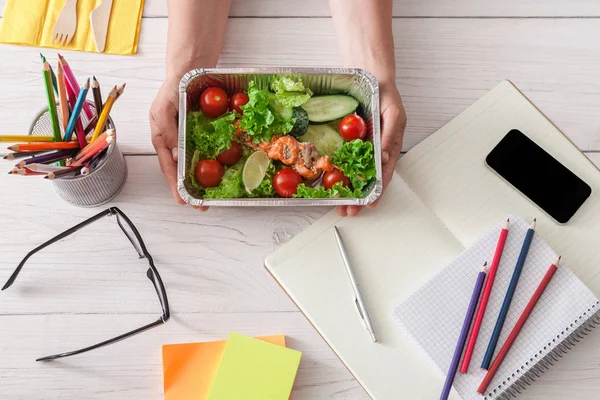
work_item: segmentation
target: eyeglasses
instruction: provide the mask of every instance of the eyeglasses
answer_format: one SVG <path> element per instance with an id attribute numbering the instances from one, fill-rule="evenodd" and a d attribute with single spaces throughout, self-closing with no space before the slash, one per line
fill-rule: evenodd
<path id="1" fill-rule="evenodd" d="M 6 291 L 15 281 L 28 259 L 41 250 L 69 236 L 83 228 L 107 216 L 116 216 L 116 220 L 120 228 L 133 246 L 140 258 L 148 259 L 149 265 L 146 275 L 153 284 L 159 299 L 162 309 L 162 314 L 159 319 L 141 327 L 100 343 L 77 350 L 53 355 L 37 359 L 36 361 L 48 361 L 71 356 L 83 353 L 118 342 L 148 330 L 166 323 L 170 317 L 168 301 L 164 285 L 151 256 L 148 252 L 140 234 L 129 218 L 119 209 L 115 207 L 111 207 L 102 212 L 65 231 L 35 248 L 25 256 L 2 289 Z"/>

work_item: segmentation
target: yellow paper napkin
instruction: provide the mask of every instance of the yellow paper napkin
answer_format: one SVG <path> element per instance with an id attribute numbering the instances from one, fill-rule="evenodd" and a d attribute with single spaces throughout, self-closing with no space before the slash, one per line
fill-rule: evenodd
<path id="1" fill-rule="evenodd" d="M 56 46 L 51 43 L 54 26 L 61 12 L 66 0 L 7 0 L 0 28 L 0 42 L 9 44 L 13 44 L 96 52 L 95 44 L 89 18 L 91 11 L 99 4 L 101 0 L 78 0 L 77 5 L 77 27 L 72 41 L 66 46 Z M 144 0 L 113 0 L 104 53 L 127 55 L 136 54 L 138 45 Z"/>

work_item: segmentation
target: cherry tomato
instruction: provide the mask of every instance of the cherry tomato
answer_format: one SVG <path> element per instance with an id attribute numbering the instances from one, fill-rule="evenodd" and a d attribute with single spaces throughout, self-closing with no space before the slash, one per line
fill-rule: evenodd
<path id="1" fill-rule="evenodd" d="M 243 110 L 240 107 L 248 103 L 249 99 L 248 95 L 246 93 L 240 92 L 241 93 L 236 93 L 231 97 L 230 102 L 230 109 L 235 111 L 240 114 L 243 114 Z"/>
<path id="2" fill-rule="evenodd" d="M 346 141 L 351 141 L 357 139 L 365 140 L 364 139 L 366 136 L 367 131 L 365 122 L 359 115 L 355 114 L 350 114 L 343 118 L 339 126 L 339 131 L 342 137 Z"/>
<path id="3" fill-rule="evenodd" d="M 350 185 L 350 181 L 343 173 L 343 172 L 338 169 L 336 169 L 326 172 L 323 178 L 323 184 L 326 189 L 331 189 L 333 185 L 338 182 L 342 182 L 342 186 L 347 187 Z"/>
<path id="4" fill-rule="evenodd" d="M 197 165 L 195 169 L 195 174 L 198 181 L 202 186 L 206 188 L 213 187 L 219 185 L 224 174 L 224 169 L 222 165 L 217 161 L 213 160 L 201 160 Z"/>
<path id="5" fill-rule="evenodd" d="M 225 113 L 228 109 L 229 105 L 229 99 L 226 93 L 223 89 L 216 87 L 210 87 L 203 91 L 200 98 L 200 106 L 202 113 L 209 117 L 216 117 L 220 116 Z"/>
<path id="6" fill-rule="evenodd" d="M 243 151 L 241 145 L 235 141 L 231 141 L 231 147 L 227 150 L 222 151 L 217 157 L 217 161 L 223 165 L 231 166 L 237 163 L 241 159 Z"/>
<path id="7" fill-rule="evenodd" d="M 302 182 L 302 177 L 294 169 L 290 168 L 284 168 L 275 175 L 273 179 L 273 186 L 275 190 L 279 195 L 283 197 L 290 198 L 297 193 L 297 188 Z"/>

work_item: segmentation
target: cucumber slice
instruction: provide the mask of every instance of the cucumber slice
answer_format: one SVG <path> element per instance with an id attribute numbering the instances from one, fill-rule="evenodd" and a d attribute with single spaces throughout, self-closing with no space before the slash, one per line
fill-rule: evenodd
<path id="1" fill-rule="evenodd" d="M 293 109 L 291 108 L 286 107 L 279 102 L 276 98 L 274 93 L 269 93 L 269 104 L 280 116 L 286 120 L 288 120 L 292 118 L 293 114 Z"/>
<path id="2" fill-rule="evenodd" d="M 332 121 L 352 113 L 356 110 L 359 104 L 357 100 L 350 96 L 342 95 L 328 95 L 324 96 L 316 96 L 311 98 L 305 103 L 302 106 L 307 112 L 309 120 L 312 122 L 325 122 Z"/>
<path id="3" fill-rule="evenodd" d="M 296 138 L 297 138 L 303 135 L 307 132 L 309 125 L 308 115 L 304 109 L 300 107 L 295 107 L 293 110 L 293 114 L 292 118 L 295 118 L 295 123 L 292 129 L 288 134 Z"/>
<path id="4" fill-rule="evenodd" d="M 342 147 L 344 141 L 337 131 L 325 123 L 321 125 L 309 125 L 306 134 L 298 138 L 302 142 L 306 142 L 313 143 L 321 156 L 327 155 L 331 156 Z"/>

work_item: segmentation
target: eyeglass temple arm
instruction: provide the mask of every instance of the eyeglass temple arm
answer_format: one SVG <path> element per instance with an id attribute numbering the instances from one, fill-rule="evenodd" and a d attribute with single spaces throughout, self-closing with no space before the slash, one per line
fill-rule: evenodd
<path id="1" fill-rule="evenodd" d="M 164 324 L 166 321 L 162 318 L 161 318 L 151 323 L 139 328 L 116 337 L 88 347 L 73 351 L 62 353 L 57 354 L 36 359 L 36 361 L 48 361 L 80 354 L 102 347 L 121 341 L 130 337 L 141 333 L 157 326 Z"/>
<path id="2" fill-rule="evenodd" d="M 157 272 L 155 274 L 152 268 L 149 268 L 146 274 L 148 279 L 152 282 L 156 292 L 160 300 L 161 305 L 163 312 L 162 318 L 165 323 L 170 319 L 170 311 L 168 299 L 166 295 L 166 290 L 164 289 L 164 285 L 160 276 Z M 152 267 L 154 267 L 153 261 L 150 255 L 147 253 L 147 257 Z"/>
<path id="3" fill-rule="evenodd" d="M 74 233 L 93 222 L 105 216 L 113 213 L 113 210 L 110 208 L 80 223 L 65 231 L 44 243 L 34 249 L 28 253 L 20 263 L 1 290 L 3 291 L 9 288 L 14 282 L 18 276 L 21 270 L 29 258 L 41 250 L 47 247 L 56 242 L 61 240 L 70 235 Z"/>

